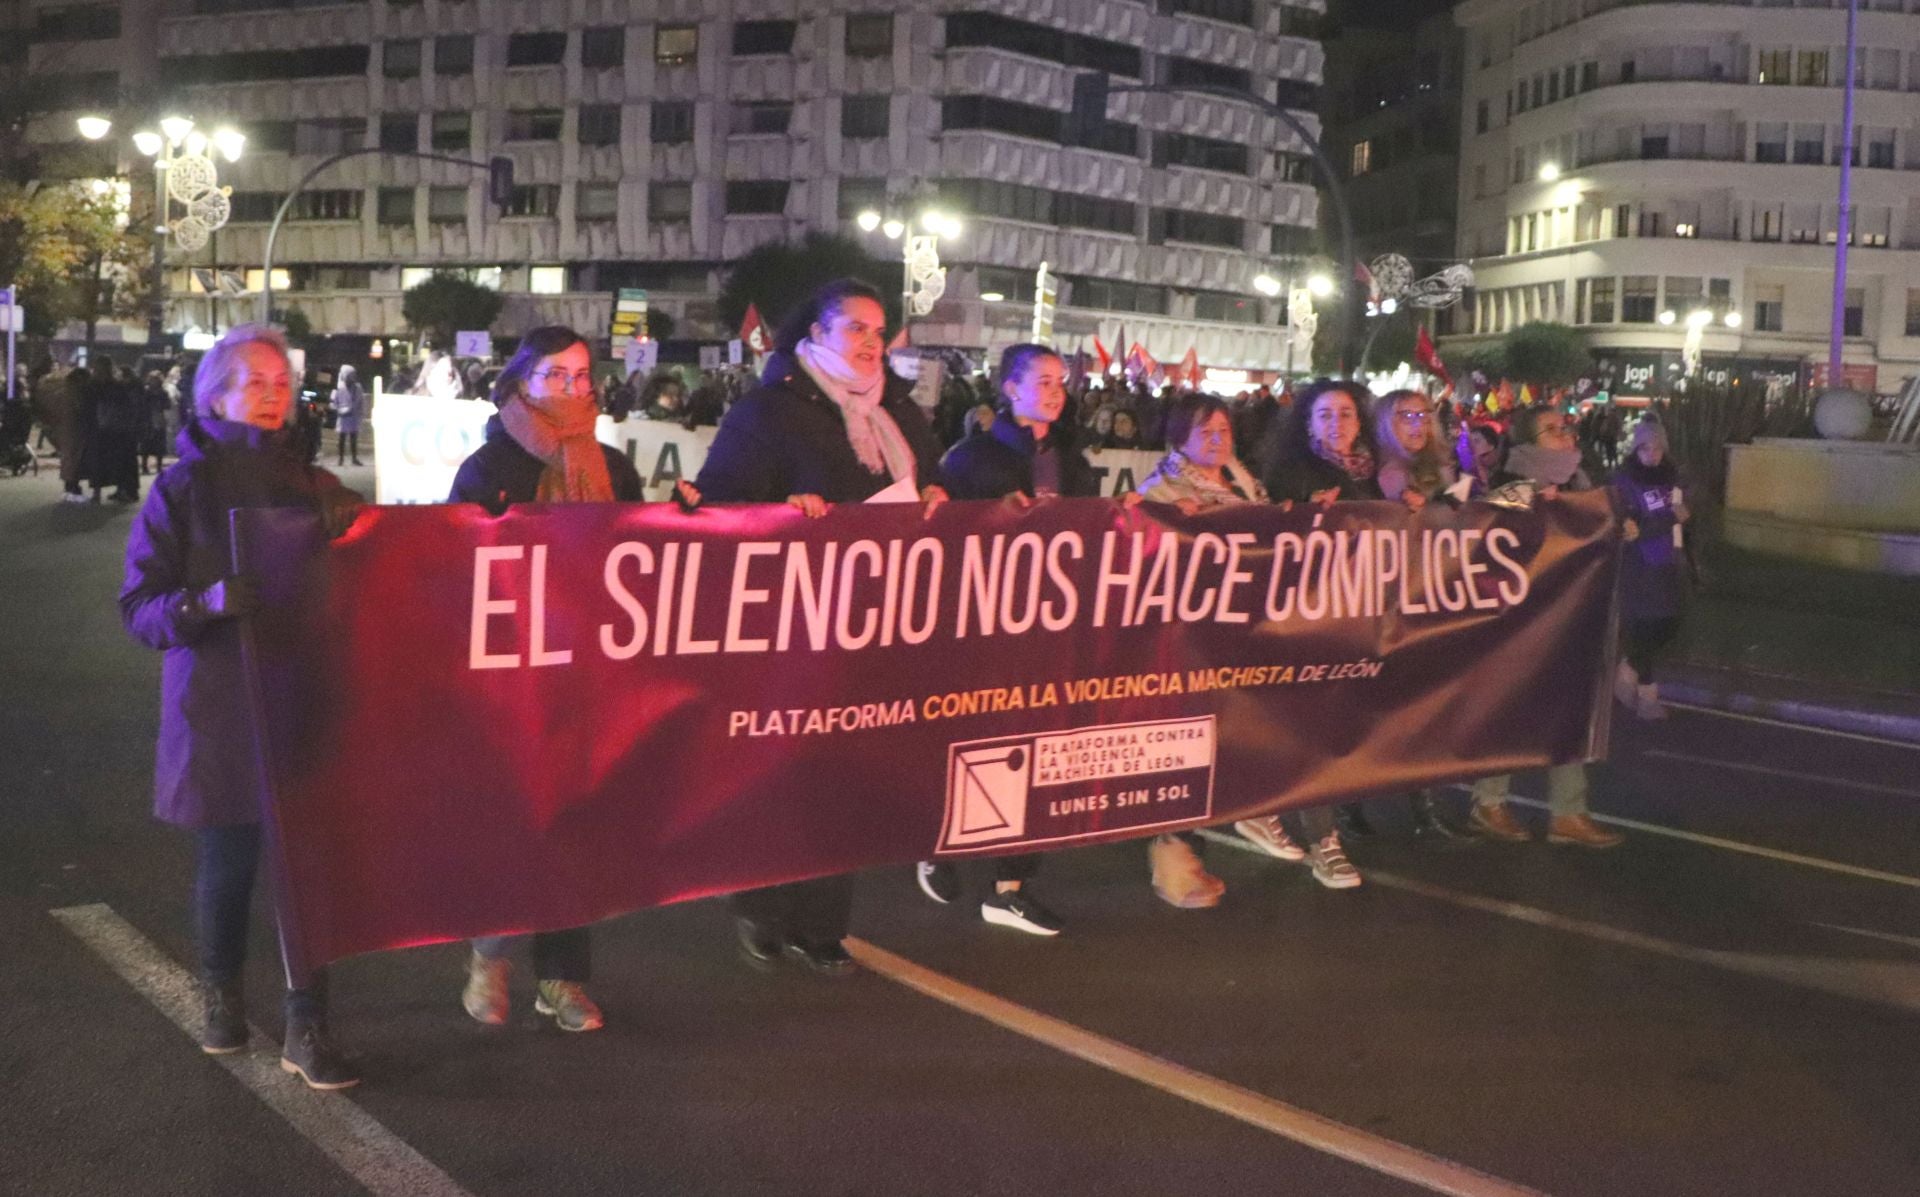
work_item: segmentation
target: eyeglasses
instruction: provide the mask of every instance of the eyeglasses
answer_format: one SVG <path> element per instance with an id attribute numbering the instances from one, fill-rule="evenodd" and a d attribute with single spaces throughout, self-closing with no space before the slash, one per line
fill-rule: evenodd
<path id="1" fill-rule="evenodd" d="M 1394 413 L 1394 418 L 1410 424 L 1420 424 L 1429 421 L 1432 417 L 1432 413 L 1423 411 L 1402 411 Z"/>
<path id="2" fill-rule="evenodd" d="M 551 369 L 533 373 L 531 377 L 542 380 L 548 387 L 560 386 L 577 387 L 582 385 L 593 386 L 593 378 L 591 370 L 572 372 L 562 369 Z"/>

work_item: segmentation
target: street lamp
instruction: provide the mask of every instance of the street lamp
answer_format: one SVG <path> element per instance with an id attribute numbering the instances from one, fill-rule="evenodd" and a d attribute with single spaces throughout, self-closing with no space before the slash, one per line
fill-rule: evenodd
<path id="1" fill-rule="evenodd" d="M 1727 328 L 1738 329 L 1742 323 L 1742 317 L 1738 311 L 1728 311 L 1723 318 L 1723 322 Z"/>
<path id="2" fill-rule="evenodd" d="M 1671 309 L 1666 309 L 1659 313 L 1657 318 L 1659 323 L 1664 326 L 1670 326 L 1676 323 L 1677 319 L 1677 314 Z"/>
<path id="3" fill-rule="evenodd" d="M 97 141 L 105 137 L 111 130 L 111 121 L 106 118 L 88 115 L 78 118 L 76 124 L 78 131 L 83 138 L 90 141 Z"/>
<path id="4" fill-rule="evenodd" d="M 1332 279 L 1324 274 L 1316 273 L 1307 279 L 1307 289 L 1316 298 L 1324 298 L 1332 294 L 1334 287 Z"/>
<path id="5" fill-rule="evenodd" d="M 1279 280 L 1268 274 L 1262 273 L 1257 275 L 1251 280 L 1251 284 L 1258 293 L 1269 298 L 1278 297 L 1282 289 L 1282 285 Z"/>
<path id="6" fill-rule="evenodd" d="M 917 210 L 917 222 L 923 233 L 912 233 L 904 211 L 866 209 L 857 214 L 854 222 L 862 231 L 870 233 L 878 229 L 887 239 L 902 242 L 903 275 L 901 325 L 903 331 L 912 315 L 927 315 L 945 292 L 946 270 L 939 262 L 938 243 L 942 236 L 953 240 L 962 234 L 962 222 L 940 208 L 930 206 Z"/>
<path id="7" fill-rule="evenodd" d="M 1538 177 L 1540 181 L 1549 183 L 1557 181 L 1561 176 L 1561 169 L 1557 163 L 1548 160 L 1539 168 Z"/>

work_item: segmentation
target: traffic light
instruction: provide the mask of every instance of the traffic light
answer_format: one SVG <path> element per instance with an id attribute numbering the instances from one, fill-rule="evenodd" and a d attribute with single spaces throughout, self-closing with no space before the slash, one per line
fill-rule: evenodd
<path id="1" fill-rule="evenodd" d="M 490 203 L 503 212 L 511 205 L 515 188 L 513 159 L 501 156 L 490 158 L 488 169 Z"/>
<path id="2" fill-rule="evenodd" d="M 1066 119 L 1064 139 L 1068 145 L 1087 146 L 1093 144 L 1106 125 L 1106 114 L 1109 91 L 1109 76 L 1104 72 L 1082 72 L 1073 78 L 1071 109 Z"/>

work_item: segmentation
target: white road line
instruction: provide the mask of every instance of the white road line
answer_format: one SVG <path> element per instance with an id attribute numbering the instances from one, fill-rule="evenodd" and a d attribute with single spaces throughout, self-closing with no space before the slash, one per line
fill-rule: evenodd
<path id="1" fill-rule="evenodd" d="M 1747 763 L 1657 749 L 1647 749 L 1638 754 L 1644 757 L 1665 759 L 1712 766 L 1731 770 L 1769 775 L 1792 780 L 1813 782 L 1872 793 L 1920 799 L 1920 791 L 1865 782 L 1860 782 L 1818 774 Z"/>
<path id="2" fill-rule="evenodd" d="M 1439 1193 L 1462 1197 L 1544 1197 L 1540 1192 L 1348 1126 L 1182 1066 L 967 985 L 854 937 L 844 943 L 863 966 L 908 988 L 1089 1063 L 1313 1149 Z"/>
<path id="3" fill-rule="evenodd" d="M 263 1037 L 251 1027 L 257 1045 L 245 1052 L 205 1058 L 224 1068 L 375 1197 L 472 1197 L 468 1191 L 346 1096 L 312 1091 L 280 1069 L 277 1050 L 259 1045 Z M 190 974 L 105 904 L 90 904 L 53 910 L 49 914 L 103 959 L 115 972 L 190 1037 L 197 1037 L 199 1010 L 195 983 Z"/>
<path id="4" fill-rule="evenodd" d="M 1665 706 L 1694 713 L 1791 729 L 1808 733 L 1920 751 L 1920 744 L 1912 741 L 1832 729 L 1801 723 L 1700 705 L 1661 699 Z"/>
<path id="5" fill-rule="evenodd" d="M 1808 924 L 1826 929 L 1885 942 L 1898 944 L 1920 950 L 1920 937 L 1902 935 L 1870 929 L 1814 921 Z"/>

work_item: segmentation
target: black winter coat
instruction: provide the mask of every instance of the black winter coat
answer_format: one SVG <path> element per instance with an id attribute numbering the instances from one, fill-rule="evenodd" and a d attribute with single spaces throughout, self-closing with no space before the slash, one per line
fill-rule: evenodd
<path id="1" fill-rule="evenodd" d="M 496 414 L 486 425 L 486 442 L 460 465 L 448 501 L 478 503 L 494 515 L 502 514 L 509 505 L 534 501 L 545 464 L 514 440 Z M 633 464 L 617 449 L 602 444 L 616 501 L 635 502 L 644 499 L 641 481 Z"/>
<path id="2" fill-rule="evenodd" d="M 1033 462 L 1038 446 L 1031 430 L 1002 411 L 989 431 L 972 433 L 950 449 L 941 463 L 953 499 L 996 499 L 1018 492 L 1034 497 Z M 1073 440 L 1070 427 L 1064 420 L 1050 425 L 1048 440 L 1050 451 L 1060 456 L 1060 492 L 1063 497 L 1098 497 L 1098 478 Z"/>
<path id="3" fill-rule="evenodd" d="M 1315 492 L 1337 488 L 1339 501 L 1380 500 L 1383 494 L 1376 479 L 1355 480 L 1337 466 L 1315 455 L 1283 457 L 1266 468 L 1262 481 L 1273 501 L 1292 500 L 1298 502 L 1309 502 Z"/>
<path id="4" fill-rule="evenodd" d="M 740 398 L 725 414 L 695 484 L 705 502 L 783 502 L 791 495 L 814 494 L 829 502 L 861 502 L 889 486 L 893 479 L 867 470 L 853 451 L 841 412 L 789 355 L 775 354 L 759 386 Z M 915 457 L 917 486 L 945 485 L 938 446 L 905 381 L 888 374 L 881 406 L 895 421 Z"/>

